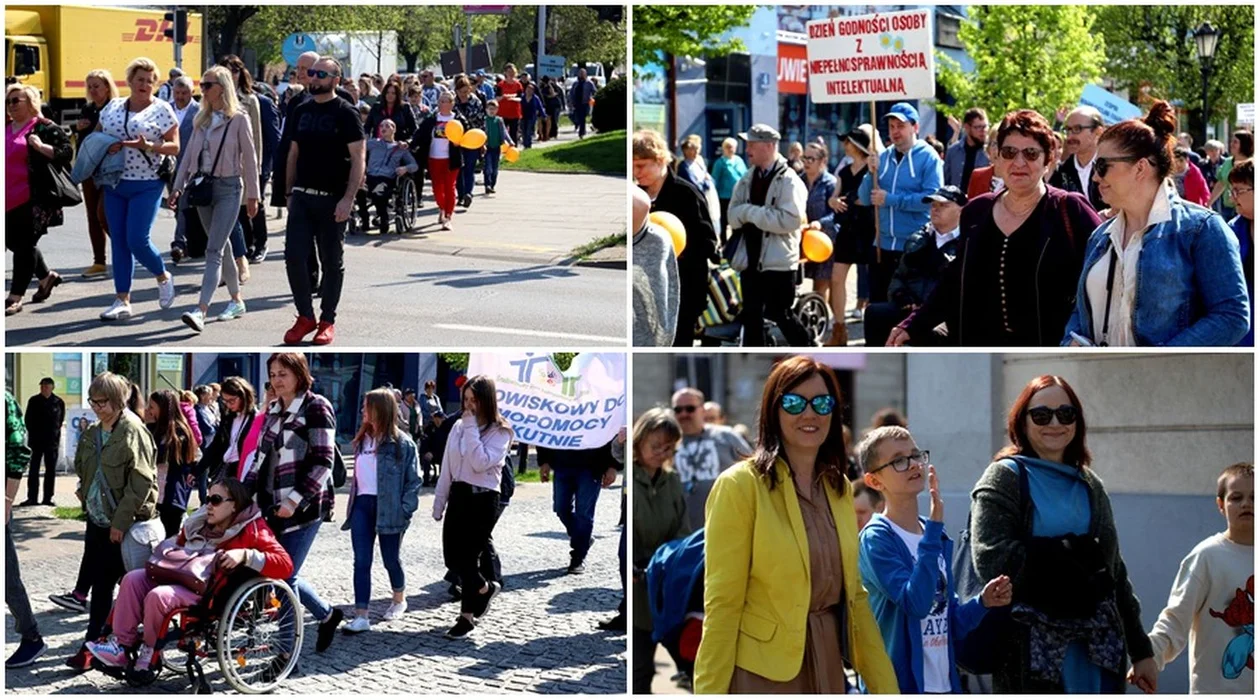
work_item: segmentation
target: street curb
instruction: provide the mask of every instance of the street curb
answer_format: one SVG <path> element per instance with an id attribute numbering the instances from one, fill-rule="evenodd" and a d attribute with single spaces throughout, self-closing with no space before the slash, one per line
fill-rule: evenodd
<path id="1" fill-rule="evenodd" d="M 624 258 L 613 260 L 581 260 L 570 257 L 555 264 L 562 265 L 584 267 L 597 269 L 618 270 L 623 271 L 627 269 L 628 265 L 628 261 Z"/>

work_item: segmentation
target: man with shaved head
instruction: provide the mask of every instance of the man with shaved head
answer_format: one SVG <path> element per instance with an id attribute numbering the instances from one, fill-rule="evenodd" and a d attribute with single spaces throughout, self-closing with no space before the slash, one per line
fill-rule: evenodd
<path id="1" fill-rule="evenodd" d="M 671 346 L 675 335 L 680 295 L 679 275 L 671 238 L 668 234 L 649 220 L 651 202 L 647 194 L 641 188 L 631 186 L 634 230 L 633 247 L 633 270 L 634 346 Z"/>

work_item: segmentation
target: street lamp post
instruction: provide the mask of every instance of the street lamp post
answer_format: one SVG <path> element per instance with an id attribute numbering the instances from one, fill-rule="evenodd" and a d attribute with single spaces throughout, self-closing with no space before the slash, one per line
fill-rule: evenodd
<path id="1" fill-rule="evenodd" d="M 1209 139 L 1208 128 L 1210 119 L 1208 90 L 1214 55 L 1222 32 L 1216 29 L 1209 22 L 1205 22 L 1193 33 L 1197 54 L 1201 64 L 1202 80 L 1202 94 L 1203 144 Z"/>

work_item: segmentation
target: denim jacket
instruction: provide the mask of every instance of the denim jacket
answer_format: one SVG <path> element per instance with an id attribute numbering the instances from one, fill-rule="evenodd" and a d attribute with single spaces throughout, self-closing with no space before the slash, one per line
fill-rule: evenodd
<path id="1" fill-rule="evenodd" d="M 1132 320 L 1133 336 L 1138 346 L 1229 346 L 1238 343 L 1249 330 L 1249 302 L 1237 241 L 1221 217 L 1212 211 L 1184 201 L 1170 188 L 1165 190 L 1171 212 L 1171 220 L 1158 224 L 1145 233 L 1140 253 Z M 1110 252 L 1109 222 L 1104 222 L 1090 237 L 1078 287 L 1075 311 L 1069 319 L 1061 345 L 1070 345 L 1073 332 L 1092 340 L 1095 334 L 1089 300 L 1085 285 L 1090 269 Z"/>
<path id="2" fill-rule="evenodd" d="M 419 504 L 418 500 L 421 483 L 418 471 L 418 459 L 416 446 L 413 440 L 403 432 L 397 432 L 397 441 L 390 439 L 381 442 L 377 450 L 377 506 L 376 531 L 380 534 L 397 534 L 405 531 Z M 351 479 L 347 515 L 341 529 L 349 531 L 357 493 L 357 479 Z"/>
<path id="3" fill-rule="evenodd" d="M 121 149 L 117 153 L 109 154 L 108 150 L 113 144 L 118 143 L 118 139 L 102 132 L 91 132 L 79 144 L 78 153 L 73 166 L 71 178 L 74 183 L 79 184 L 92 177 L 98 187 L 116 187 L 121 180 L 125 164 L 125 155 Z"/>

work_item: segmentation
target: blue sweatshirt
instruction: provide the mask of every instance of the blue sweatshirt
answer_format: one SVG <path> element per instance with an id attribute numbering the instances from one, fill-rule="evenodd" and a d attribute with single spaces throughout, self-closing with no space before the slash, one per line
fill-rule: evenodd
<path id="1" fill-rule="evenodd" d="M 894 158 L 895 148 L 889 148 L 881 154 L 878 168 L 880 188 L 887 192 L 885 205 L 879 208 L 879 247 L 885 250 L 901 251 L 912 234 L 929 223 L 930 204 L 923 203 L 923 198 L 937 191 L 943 184 L 943 165 L 935 150 L 923 140 L 917 140 L 908 152 L 899 162 Z M 872 178 L 869 171 L 861 183 L 858 194 L 861 205 L 871 206 Z"/>
<path id="2" fill-rule="evenodd" d="M 957 595 L 951 565 L 954 544 L 945 533 L 944 524 L 919 517 L 925 535 L 918 544 L 917 561 L 887 518 L 877 513 L 859 535 L 859 571 L 889 656 L 896 673 L 900 692 L 908 694 L 923 693 L 924 671 L 922 621 L 931 613 L 940 577 L 939 559 L 943 555 L 946 561 L 946 590 L 948 598 L 950 685 L 953 693 L 963 692 L 955 660 L 955 645 L 980 624 L 987 611 L 979 597 L 961 603 Z"/>

